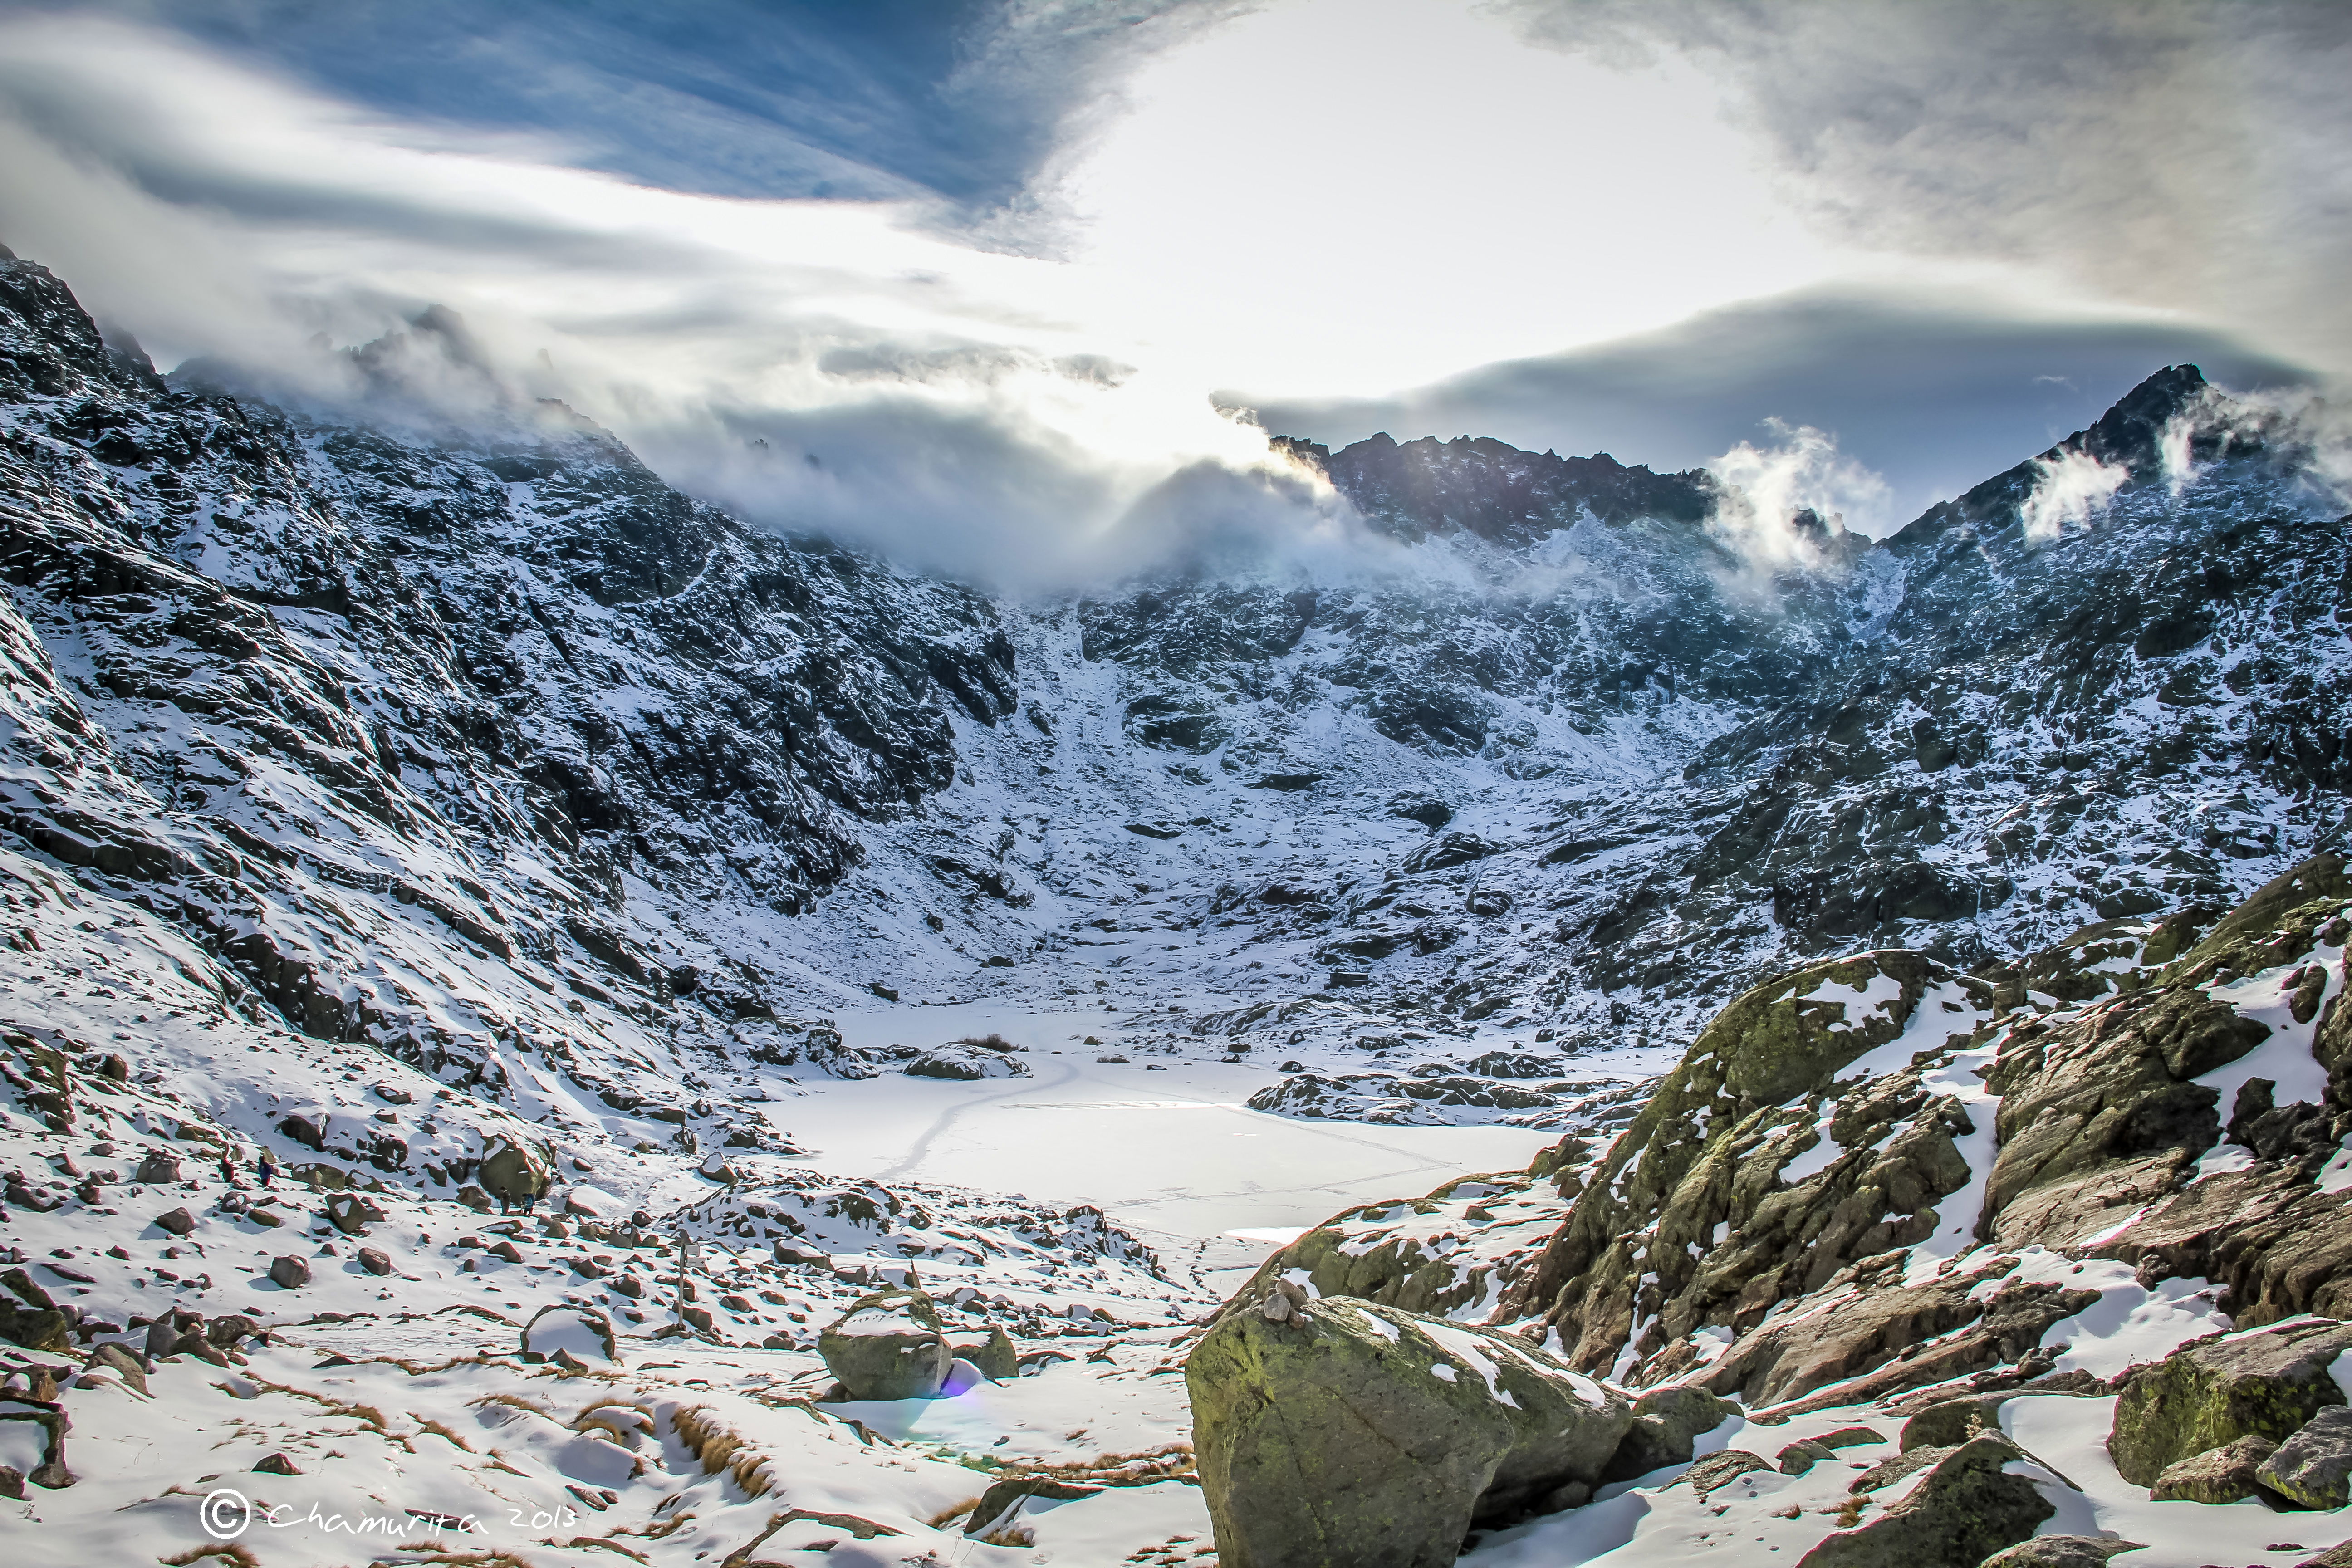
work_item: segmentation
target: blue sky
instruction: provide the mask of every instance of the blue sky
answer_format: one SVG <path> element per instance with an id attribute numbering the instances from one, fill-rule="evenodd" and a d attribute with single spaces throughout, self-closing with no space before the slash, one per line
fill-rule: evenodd
<path id="1" fill-rule="evenodd" d="M 2336 376 L 2352 360 L 2352 314 L 2336 280 L 2352 239 L 2352 26 L 2343 5 L 1630 0 L 872 0 L 860 4 L 128 0 L 0 6 L 0 239 L 54 268 L 162 360 L 235 360 L 288 395 L 334 396 L 346 369 L 306 344 L 368 342 L 439 303 L 469 323 L 481 364 L 452 367 L 414 331 L 413 384 L 426 399 L 562 396 L 619 431 L 673 479 L 767 521 L 834 530 L 951 571 L 1099 572 L 1151 553 L 1137 529 L 1239 504 L 1223 480 L 1171 508 L 1167 487 L 1254 471 L 1267 427 L 1324 440 L 1471 433 L 1680 468 L 1812 426 L 1835 441 L 1852 521 L 1881 531 L 2084 423 L 2144 373 L 2182 358 L 2241 385 Z"/>

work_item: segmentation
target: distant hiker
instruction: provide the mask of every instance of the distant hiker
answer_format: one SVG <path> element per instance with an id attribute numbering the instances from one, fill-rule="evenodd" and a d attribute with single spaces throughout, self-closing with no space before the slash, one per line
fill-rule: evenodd
<path id="1" fill-rule="evenodd" d="M 277 1168 L 268 1155 L 265 1152 L 257 1160 L 257 1174 L 261 1184 L 266 1188 L 272 1185 Z"/>

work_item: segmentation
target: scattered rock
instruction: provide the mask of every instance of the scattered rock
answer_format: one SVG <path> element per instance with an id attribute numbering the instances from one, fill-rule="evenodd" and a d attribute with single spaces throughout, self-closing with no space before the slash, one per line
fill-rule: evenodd
<path id="1" fill-rule="evenodd" d="M 381 1223 L 387 1217 L 382 1208 L 365 1196 L 356 1193 L 345 1192 L 337 1194 L 329 1198 L 323 1206 L 326 1217 L 335 1228 L 349 1236 L 358 1237 L 367 1235 L 365 1227 L 368 1223 Z"/>
<path id="2" fill-rule="evenodd" d="M 180 1163 L 176 1155 L 164 1151 L 153 1151 L 146 1154 L 136 1169 L 134 1179 L 141 1184 L 173 1184 L 182 1180 Z"/>
<path id="3" fill-rule="evenodd" d="M 252 1468 L 253 1472 L 291 1477 L 306 1473 L 282 1452 L 274 1452 L 258 1460 Z"/>
<path id="4" fill-rule="evenodd" d="M 273 1258 L 267 1277 L 285 1289 L 298 1289 L 308 1285 L 311 1279 L 311 1271 L 308 1262 L 298 1256 L 285 1255 Z"/>
<path id="5" fill-rule="evenodd" d="M 1224 1568 L 1300 1568 L 1315 1563 L 1380 1568 L 1452 1563 L 1468 1530 L 1587 1499 L 1633 1420 L 1626 1403 L 1520 1339 L 1345 1298 L 1321 1298 L 1302 1316 L 1288 1299 L 1279 1321 L 1263 1310 L 1269 1295 L 1243 1295 L 1189 1354 L 1184 1370 L 1193 1409 L 1199 1474 Z"/>
<path id="6" fill-rule="evenodd" d="M 2347 1478 L 2352 1478 L 2352 1407 L 2338 1405 L 2322 1409 L 2259 1463 L 2257 1473 L 2260 1483 L 2303 1507 L 2319 1510 L 2341 1509 L 2352 1499 L 2352 1488 L 2347 1488 Z"/>
<path id="7" fill-rule="evenodd" d="M 942 1333 L 935 1302 L 920 1289 L 898 1289 L 874 1292 L 856 1300 L 845 1314 L 820 1332 L 819 1352 L 849 1399 L 891 1400 L 936 1397 L 944 1384 L 954 1356 Z"/>
<path id="8" fill-rule="evenodd" d="M 194 1229 L 196 1222 L 190 1211 L 184 1206 L 158 1215 L 153 1222 L 160 1228 L 175 1237 L 185 1237 Z"/>
<path id="9" fill-rule="evenodd" d="M 357 1253 L 357 1260 L 362 1268 L 369 1274 L 381 1277 L 391 1275 L 394 1269 L 389 1255 L 380 1249 L 373 1247 L 361 1247 Z"/>
<path id="10" fill-rule="evenodd" d="M 2226 1504 L 2259 1494 L 2257 1469 L 2279 1447 L 2274 1441 L 2258 1435 L 2248 1435 L 2222 1447 L 2177 1461 L 2162 1471 L 2151 1489 L 2151 1500 Z"/>
<path id="11" fill-rule="evenodd" d="M 1985 1432 L 1953 1449 L 1916 1449 L 1915 1455 L 1933 1456 L 1927 1474 L 1883 1513 L 1859 1528 L 1828 1536 L 1801 1559 L 1798 1568 L 1976 1568 L 1987 1556 L 2031 1538 L 2038 1525 L 2056 1513 L 2031 1475 L 2006 1473 L 2012 1463 L 2039 1463 L 2009 1438 Z M 2057 1479 L 2043 1468 L 2046 1485 Z"/>
<path id="12" fill-rule="evenodd" d="M 2352 1324 L 2309 1322 L 2241 1331 L 2195 1343 L 2136 1373 L 2119 1397 L 2107 1447 L 2123 1477 L 2138 1486 L 2152 1487 L 2170 1465 L 2252 1434 L 2283 1442 L 2324 1407 L 2345 1405 L 2347 1397 L 2328 1373 L 2329 1364 L 2352 1344 Z"/>
<path id="13" fill-rule="evenodd" d="M 1417 822 L 1433 831 L 1444 827 L 1455 814 L 1451 806 L 1434 795 L 1418 792 L 1407 792 L 1392 796 L 1383 808 L 1388 816 Z"/>

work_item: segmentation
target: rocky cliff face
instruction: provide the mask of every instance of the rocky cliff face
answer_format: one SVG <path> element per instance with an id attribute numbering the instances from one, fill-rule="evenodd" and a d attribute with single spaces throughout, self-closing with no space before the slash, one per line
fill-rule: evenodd
<path id="1" fill-rule="evenodd" d="M 802 914 L 861 861 L 860 826 L 911 812 L 953 776 L 951 711 L 985 726 L 1013 710 L 1012 655 L 993 610 L 975 596 L 826 546 L 762 537 L 667 488 L 614 441 L 555 406 L 520 411 L 494 436 L 351 428 L 161 382 L 142 359 L 109 350 L 62 285 L 37 265 L 0 261 L 0 507 L 6 517 L 7 820 L 15 840 L 192 931 L 296 1026 L 320 1038 L 366 1040 L 454 1079 L 504 1089 L 521 1073 L 628 1105 L 677 1078 L 677 998 L 698 999 L 688 1017 L 746 1030 L 772 1051 L 788 1043 L 751 940 L 716 947 L 698 933 L 714 905 L 734 921 Z"/>

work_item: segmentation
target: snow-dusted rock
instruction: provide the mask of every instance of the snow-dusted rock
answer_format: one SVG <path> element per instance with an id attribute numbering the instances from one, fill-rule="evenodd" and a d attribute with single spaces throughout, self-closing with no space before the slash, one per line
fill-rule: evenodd
<path id="1" fill-rule="evenodd" d="M 576 1306 L 553 1304 L 540 1308 L 521 1329 L 520 1348 L 526 1360 L 552 1359 L 564 1353 L 580 1362 L 613 1363 L 620 1361 L 612 1320 L 603 1311 Z"/>
<path id="2" fill-rule="evenodd" d="M 819 1352 L 848 1399 L 891 1400 L 934 1397 L 942 1391 L 955 1355 L 943 1335 L 939 1313 L 930 1298 L 920 1289 L 881 1290 L 862 1298 L 820 1332 Z"/>

